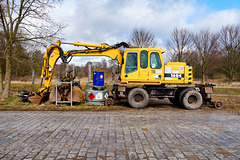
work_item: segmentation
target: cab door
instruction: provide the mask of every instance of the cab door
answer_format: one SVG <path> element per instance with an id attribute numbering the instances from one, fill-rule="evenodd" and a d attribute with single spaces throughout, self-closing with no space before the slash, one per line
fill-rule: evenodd
<path id="1" fill-rule="evenodd" d="M 159 84 L 161 84 L 161 80 L 162 81 L 164 77 L 163 74 L 164 76 L 163 65 L 163 61 L 161 57 L 162 57 L 159 52 L 155 51 L 152 51 L 148 54 L 150 54 L 149 75 L 149 81 L 151 82 L 155 82 Z"/>
<path id="2" fill-rule="evenodd" d="M 130 81 L 137 81 L 138 79 L 138 52 L 132 51 L 131 52 L 127 52 L 125 59 L 126 59 L 126 62 L 124 70 L 123 77 L 121 78 L 123 81 L 128 83 Z"/>
<path id="3" fill-rule="evenodd" d="M 140 55 L 140 59 L 139 74 L 139 80 L 142 81 L 148 81 L 149 79 L 149 70 L 148 66 L 149 66 L 148 60 L 149 58 L 148 51 L 144 50 L 141 51 L 139 57 Z"/>

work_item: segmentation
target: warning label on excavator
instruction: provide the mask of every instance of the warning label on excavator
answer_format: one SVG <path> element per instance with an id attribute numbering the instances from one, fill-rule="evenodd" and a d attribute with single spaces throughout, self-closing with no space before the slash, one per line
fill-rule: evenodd
<path id="1" fill-rule="evenodd" d="M 93 93 L 90 93 L 88 96 L 90 100 L 94 99 L 95 97 Z"/>
<path id="2" fill-rule="evenodd" d="M 103 98 L 102 93 L 97 92 L 95 95 L 95 98 L 98 99 L 102 99 Z"/>
<path id="3" fill-rule="evenodd" d="M 106 100 L 108 97 L 108 93 L 106 93 L 104 97 L 105 97 Z"/>

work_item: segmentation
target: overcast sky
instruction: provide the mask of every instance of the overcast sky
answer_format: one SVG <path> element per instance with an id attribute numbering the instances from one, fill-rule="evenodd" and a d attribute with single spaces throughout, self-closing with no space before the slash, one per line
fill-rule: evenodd
<path id="1" fill-rule="evenodd" d="M 111 45 L 121 41 L 129 42 L 131 31 L 135 28 L 145 28 L 153 33 L 158 43 L 158 47 L 165 47 L 168 39 L 174 27 L 186 27 L 195 32 L 203 28 L 209 28 L 211 31 L 216 32 L 220 30 L 223 25 L 232 24 L 238 24 L 240 21 L 240 0 L 62 0 L 62 3 L 53 10 L 51 10 L 52 17 L 54 17 L 55 21 L 60 22 L 67 26 L 63 31 L 63 37 L 65 42 L 73 42 L 94 43 L 98 44 L 107 43 Z M 97 58 L 95 57 L 74 57 L 72 61 L 76 65 L 84 64 L 88 61 L 99 61 L 102 57 Z M 72 49 L 72 46 L 63 46 L 64 50 Z"/>

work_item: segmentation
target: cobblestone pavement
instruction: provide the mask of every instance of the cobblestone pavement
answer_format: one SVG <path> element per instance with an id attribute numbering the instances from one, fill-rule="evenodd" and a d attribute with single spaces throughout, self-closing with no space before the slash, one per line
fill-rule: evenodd
<path id="1" fill-rule="evenodd" d="M 111 111 L 91 112 L 11 112 L 0 111 L 0 159 L 86 159 L 90 160 L 95 159 L 117 159 L 122 160 L 127 159 L 150 159 L 148 160 L 160 159 L 240 159 L 240 116 L 232 114 L 220 112 L 211 112 L 199 110 L 195 111 L 180 110 L 144 110 Z"/>

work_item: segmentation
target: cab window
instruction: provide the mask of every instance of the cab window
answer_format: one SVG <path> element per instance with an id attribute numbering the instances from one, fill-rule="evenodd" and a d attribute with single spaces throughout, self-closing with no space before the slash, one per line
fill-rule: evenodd
<path id="1" fill-rule="evenodd" d="M 140 56 L 140 67 L 145 69 L 146 68 L 148 67 L 148 52 L 146 50 L 142 50 L 144 51 L 141 51 Z"/>
<path id="2" fill-rule="evenodd" d="M 126 64 L 125 69 L 125 73 L 127 74 L 133 72 L 137 70 L 137 53 L 133 52 L 128 52 L 127 55 Z"/>
<path id="3" fill-rule="evenodd" d="M 154 69 L 158 69 L 162 67 L 161 61 L 160 60 L 159 53 L 157 52 L 152 52 L 150 56 L 150 67 Z"/>

